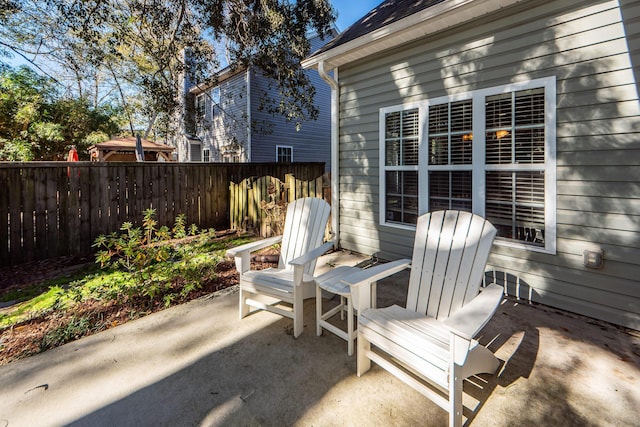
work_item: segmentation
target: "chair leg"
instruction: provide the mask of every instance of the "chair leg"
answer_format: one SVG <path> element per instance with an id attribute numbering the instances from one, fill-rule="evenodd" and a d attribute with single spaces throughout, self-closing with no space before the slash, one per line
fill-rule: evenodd
<path id="1" fill-rule="evenodd" d="M 241 319 L 247 316 L 250 312 L 250 307 L 246 302 L 246 294 L 247 292 L 242 290 L 242 288 L 240 288 L 239 295 L 239 318 Z"/>
<path id="2" fill-rule="evenodd" d="M 302 289 L 296 289 L 296 286 L 294 284 L 294 292 L 293 311 L 294 333 L 294 338 L 299 337 L 303 331 L 303 300 Z"/>
<path id="3" fill-rule="evenodd" d="M 322 292 L 320 287 L 316 285 L 316 332 L 317 336 L 321 336 L 322 334 L 321 317 L 322 319 Z"/>
<path id="4" fill-rule="evenodd" d="M 354 341 L 355 337 L 354 332 L 354 324 L 353 305 L 351 295 L 345 299 L 347 299 L 347 332 L 348 352 L 348 356 L 352 356 L 354 349 Z"/>
<path id="5" fill-rule="evenodd" d="M 370 349 L 371 343 L 363 337 L 362 334 L 358 333 L 357 342 L 357 376 L 360 377 L 369 370 L 371 366 L 371 362 L 366 354 Z"/>
<path id="6" fill-rule="evenodd" d="M 372 282 L 371 285 L 371 305 L 370 307 L 374 309 L 377 308 L 377 282 Z"/>
<path id="7" fill-rule="evenodd" d="M 461 367 L 453 362 L 452 361 L 449 382 L 449 427 L 462 427 L 462 418 L 463 406 L 462 402 L 463 378 L 461 371 Z"/>

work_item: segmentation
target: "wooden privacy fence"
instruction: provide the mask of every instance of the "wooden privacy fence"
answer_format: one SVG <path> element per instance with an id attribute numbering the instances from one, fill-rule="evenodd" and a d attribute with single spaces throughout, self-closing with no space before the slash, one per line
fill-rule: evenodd
<path id="1" fill-rule="evenodd" d="M 232 229 L 254 230 L 264 236 L 280 233 L 279 225 L 284 218 L 286 204 L 294 200 L 305 197 L 324 198 L 323 181 L 322 176 L 309 180 L 297 179 L 293 174 L 287 174 L 284 181 L 272 176 L 253 177 L 245 179 L 238 183 L 230 182 L 230 223 Z M 263 203 L 267 203 L 266 207 Z"/>
<path id="2" fill-rule="evenodd" d="M 253 176 L 272 175 L 284 180 L 286 174 L 293 174 L 304 179 L 312 179 L 324 173 L 324 163 L 251 163 L 229 164 L 205 163 L 152 163 L 30 162 L 20 163 L 0 163 L 0 267 L 61 256 L 84 256 L 92 254 L 92 244 L 97 236 L 117 231 L 126 220 L 141 227 L 143 211 L 149 208 L 155 208 L 158 226 L 172 226 L 178 214 L 186 214 L 188 224 L 195 224 L 200 228 L 228 229 L 230 225 L 229 183 Z"/>

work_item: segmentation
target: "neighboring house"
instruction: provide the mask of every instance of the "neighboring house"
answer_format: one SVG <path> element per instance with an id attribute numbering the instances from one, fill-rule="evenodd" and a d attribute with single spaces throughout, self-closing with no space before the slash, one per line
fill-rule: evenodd
<path id="1" fill-rule="evenodd" d="M 279 101 L 277 87 L 255 67 L 233 69 L 228 67 L 219 73 L 216 84 L 206 83 L 193 85 L 187 89 L 186 128 L 182 140 L 178 142 L 178 160 L 198 162 L 325 162 L 326 168 L 330 168 L 330 90 L 315 72 L 306 72 L 317 90 L 314 101 L 319 111 L 318 121 L 305 121 L 297 132 L 295 122 L 289 122 L 281 115 L 274 116 L 261 108 L 267 96 Z M 310 40 L 313 50 L 320 47 L 327 41 L 313 35 Z"/>
<path id="2" fill-rule="evenodd" d="M 417 215 L 444 208 L 469 210 L 488 218 L 500 230 L 489 263 L 499 283 L 507 282 L 507 291 L 513 295 L 640 330 L 640 110 L 638 92 L 640 61 L 640 3 L 628 0 L 612 1 L 422 0 L 387 0 L 303 62 L 303 67 L 335 72 L 324 79 L 334 87 L 332 146 L 336 147 L 333 168 L 334 223 L 342 248 L 390 259 L 410 256 Z"/>

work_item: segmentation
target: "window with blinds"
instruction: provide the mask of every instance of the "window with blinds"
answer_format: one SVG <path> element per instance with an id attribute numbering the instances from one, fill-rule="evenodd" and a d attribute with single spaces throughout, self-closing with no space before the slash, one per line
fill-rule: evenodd
<path id="1" fill-rule="evenodd" d="M 418 172 L 417 168 L 419 161 L 419 109 L 414 108 L 405 110 L 395 111 L 384 114 L 384 165 L 386 170 L 384 174 L 385 184 L 385 206 L 384 217 L 386 222 L 405 224 L 416 224 L 418 213 Z"/>
<path id="2" fill-rule="evenodd" d="M 474 212 L 489 219 L 498 229 L 498 241 L 513 246 L 553 253 L 555 249 L 556 224 L 555 219 L 555 77 L 539 79 L 428 100 L 406 106 L 388 107 L 381 109 L 380 143 L 381 189 L 384 193 L 381 203 L 381 223 L 391 225 L 414 225 L 418 215 L 425 212 L 446 209 L 454 209 Z"/>
<path id="3" fill-rule="evenodd" d="M 458 102 L 429 106 L 429 165 L 454 165 L 465 164 L 470 165 L 472 161 L 472 100 L 467 100 Z"/>
<path id="4" fill-rule="evenodd" d="M 454 209 L 468 211 L 472 211 L 472 146 L 473 108 L 472 99 L 455 102 L 430 105 L 428 111 L 429 157 L 428 161 L 429 169 L 429 193 L 428 202 L 430 211 L 449 209 Z"/>
<path id="5" fill-rule="evenodd" d="M 472 175 L 471 171 L 431 171 L 429 174 L 429 211 L 452 209 L 472 212 Z"/>
<path id="6" fill-rule="evenodd" d="M 485 114 L 486 120 L 486 164 L 511 164 L 544 163 L 545 159 L 544 154 L 545 141 L 544 128 L 544 88 L 515 92 L 487 97 Z"/>
<path id="7" fill-rule="evenodd" d="M 386 220 L 390 222 L 413 224 L 417 224 L 418 208 L 418 173 L 414 171 L 388 171 L 386 174 Z"/>
<path id="8" fill-rule="evenodd" d="M 500 171 L 486 171 L 486 199 L 485 216 L 498 228 L 498 236 L 544 247 L 545 239 L 545 184 L 544 171 L 539 167 L 545 163 L 545 103 L 544 88 L 530 89 L 486 97 L 485 105 L 485 129 L 486 141 L 485 156 L 487 165 L 501 165 Z"/>
<path id="9" fill-rule="evenodd" d="M 418 138 L 419 134 L 418 123 L 418 109 L 411 110 L 394 112 L 386 115 L 385 125 L 386 131 L 385 135 L 386 157 L 386 165 L 391 166 L 418 165 Z"/>

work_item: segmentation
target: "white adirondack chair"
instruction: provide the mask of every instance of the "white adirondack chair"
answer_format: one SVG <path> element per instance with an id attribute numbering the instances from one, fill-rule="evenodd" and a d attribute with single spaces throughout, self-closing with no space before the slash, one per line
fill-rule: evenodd
<path id="1" fill-rule="evenodd" d="M 325 253 L 334 245 L 330 242 L 322 244 L 330 210 L 329 204 L 320 198 L 302 198 L 290 203 L 287 208 L 283 235 L 256 241 L 228 250 L 226 255 L 235 257 L 236 267 L 240 275 L 240 288 L 239 293 L 240 319 L 252 312 L 251 307 L 276 313 L 294 320 L 294 337 L 298 337 L 303 332 L 303 300 L 314 296 L 315 284 L 313 275 L 317 258 Z M 258 271 L 250 270 L 251 253 L 274 244 L 282 241 L 278 267 Z"/>
<path id="2" fill-rule="evenodd" d="M 420 216 L 417 226 L 412 260 L 401 260 L 378 266 L 347 276 L 343 281 L 351 286 L 355 304 L 359 305 L 361 313 L 358 319 L 357 374 L 361 376 L 370 369 L 371 361 L 392 373 L 449 412 L 449 425 L 454 426 L 462 425 L 462 383 L 465 378 L 480 373 L 495 373 L 500 363 L 490 350 L 480 345 L 473 338 L 492 317 L 503 296 L 503 288 L 494 284 L 479 290 L 489 254 L 496 232 L 492 224 L 480 217 L 467 212 L 449 211 L 438 211 Z M 379 309 L 365 309 L 370 300 L 369 291 L 371 283 L 411 265 L 411 270 L 406 308 L 395 306 Z"/>

